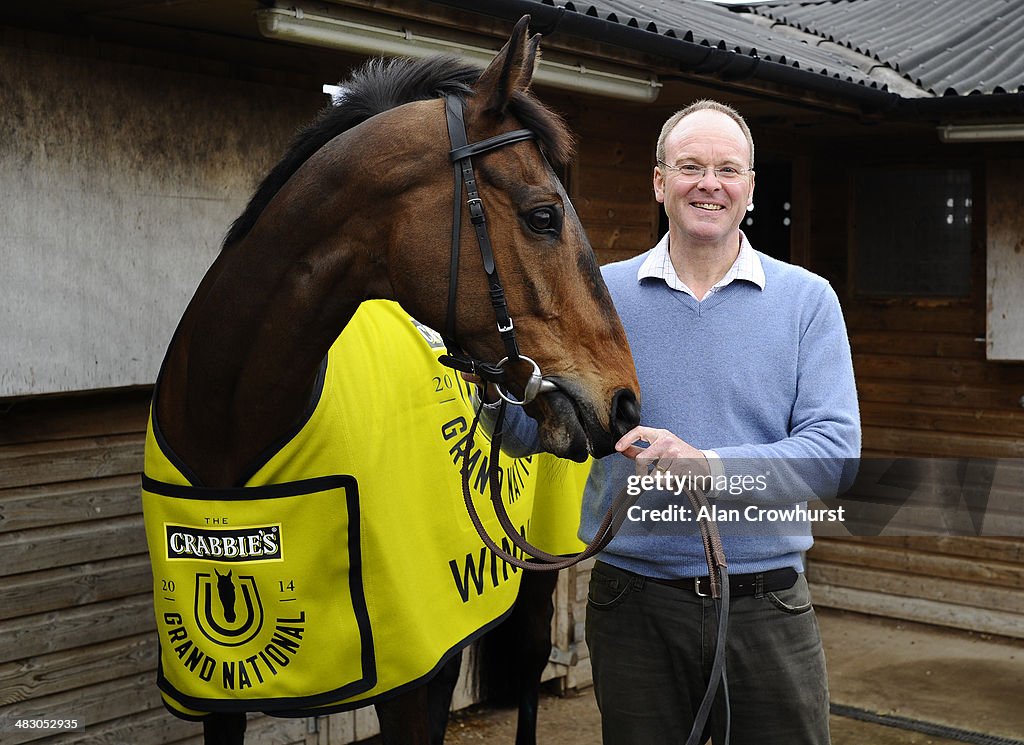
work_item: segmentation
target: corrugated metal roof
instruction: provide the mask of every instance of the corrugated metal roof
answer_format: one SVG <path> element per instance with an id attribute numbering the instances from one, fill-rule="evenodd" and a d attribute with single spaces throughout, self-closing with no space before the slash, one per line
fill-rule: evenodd
<path id="1" fill-rule="evenodd" d="M 832 0 L 827 2 L 777 2 L 752 7 L 756 14 L 835 42 L 887 65 L 917 85 L 938 96 L 1024 92 L 1024 0 L 841 0 Z"/>
<path id="2" fill-rule="evenodd" d="M 556 3 L 570 10 L 650 32 L 756 57 L 827 76 L 876 88 L 886 87 L 871 78 L 848 58 L 786 35 L 773 32 L 764 19 L 759 24 L 752 18 L 704 0 L 598 0 L 598 2 L 572 2 Z M 544 0 L 546 4 L 556 4 L 549 0 Z"/>
<path id="3" fill-rule="evenodd" d="M 544 0 L 545 4 L 563 5 L 567 10 L 704 45 L 787 65 L 876 88 L 884 87 L 847 58 L 787 34 L 775 32 L 765 20 L 757 21 L 748 14 L 740 14 L 704 0 L 599 0 L 595 2 L 557 2 Z"/>
<path id="4" fill-rule="evenodd" d="M 543 0 L 546 5 L 563 5 L 567 10 L 625 25 L 787 65 L 875 88 L 892 89 L 904 96 L 962 96 L 973 93 L 990 94 L 1024 92 L 1024 0 L 816 0 L 812 2 L 772 2 L 733 10 L 704 0 L 597 0 L 590 2 Z"/>

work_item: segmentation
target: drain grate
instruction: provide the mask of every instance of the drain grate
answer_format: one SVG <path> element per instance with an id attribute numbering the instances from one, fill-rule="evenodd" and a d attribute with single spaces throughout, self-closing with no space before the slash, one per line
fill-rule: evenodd
<path id="1" fill-rule="evenodd" d="M 829 706 L 832 714 L 843 717 L 944 738 L 973 745 L 1024 745 L 1024 740 L 1001 737 L 947 726 L 894 715 L 881 714 L 859 708 L 834 703 Z"/>

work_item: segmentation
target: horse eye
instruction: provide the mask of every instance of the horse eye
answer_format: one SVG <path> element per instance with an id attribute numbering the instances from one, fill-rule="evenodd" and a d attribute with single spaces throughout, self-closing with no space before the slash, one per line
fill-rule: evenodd
<path id="1" fill-rule="evenodd" d="M 557 233 L 561 227 L 559 216 L 556 210 L 551 207 L 541 207 L 531 211 L 526 218 L 527 225 L 533 231 L 539 233 Z"/>

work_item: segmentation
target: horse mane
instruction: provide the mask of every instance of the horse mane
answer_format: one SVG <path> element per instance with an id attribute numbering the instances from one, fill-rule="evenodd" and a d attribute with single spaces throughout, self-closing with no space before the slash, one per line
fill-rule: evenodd
<path id="1" fill-rule="evenodd" d="M 450 55 L 422 59 L 398 58 L 369 60 L 351 74 L 349 79 L 339 84 L 340 92 L 335 95 L 331 104 L 322 109 L 312 122 L 297 132 L 280 162 L 273 168 L 259 185 L 242 213 L 232 224 L 223 242 L 223 248 L 227 248 L 247 235 L 273 197 L 306 161 L 333 138 L 380 113 L 407 103 L 450 95 L 466 97 L 481 74 L 481 69 Z M 509 108 L 524 126 L 536 134 L 542 151 L 556 164 L 564 165 L 571 159 L 574 145 L 572 137 L 562 119 L 531 95 L 516 92 L 510 99 Z"/>

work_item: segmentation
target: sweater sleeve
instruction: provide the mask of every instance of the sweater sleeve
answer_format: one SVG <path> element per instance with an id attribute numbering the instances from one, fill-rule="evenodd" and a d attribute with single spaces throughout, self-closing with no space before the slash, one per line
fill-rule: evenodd
<path id="1" fill-rule="evenodd" d="M 850 487 L 855 476 L 861 445 L 860 418 L 849 339 L 838 298 L 830 285 L 824 284 L 805 321 L 799 338 L 796 393 L 790 417 L 787 437 L 773 443 L 714 447 L 728 477 L 763 476 L 768 487 L 762 491 L 744 492 L 741 500 L 755 503 L 796 504 L 810 499 L 831 497 Z M 729 493 L 720 493 L 719 498 L 730 499 Z"/>

